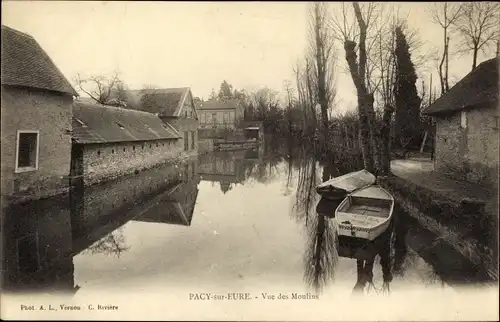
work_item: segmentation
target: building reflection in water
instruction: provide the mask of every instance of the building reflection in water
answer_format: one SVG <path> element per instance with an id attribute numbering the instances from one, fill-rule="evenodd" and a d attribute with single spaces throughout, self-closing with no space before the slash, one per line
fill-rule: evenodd
<path id="1" fill-rule="evenodd" d="M 9 292 L 27 292 L 66 293 L 73 294 L 80 287 L 75 285 L 73 257 L 82 252 L 93 254 L 101 253 L 118 256 L 129 249 L 120 227 L 132 220 L 189 226 L 191 223 L 197 196 L 199 179 L 197 165 L 197 160 L 191 160 L 180 166 L 164 166 L 142 172 L 126 178 L 92 187 L 83 187 L 81 179 L 73 179 L 70 194 L 20 205 L 12 205 L 4 210 L 3 227 L 10 227 L 3 230 L 3 253 L 2 288 Z"/>
<path id="2" fill-rule="evenodd" d="M 2 233 L 3 260 L 2 271 L 2 289 L 14 291 L 19 290 L 42 291 L 58 290 L 71 293 L 76 291 L 74 283 L 74 267 L 72 259 L 72 245 L 71 224 L 68 195 L 64 195 L 57 198 L 48 199 L 17 205 L 8 206 L 3 212 Z"/>
<path id="3" fill-rule="evenodd" d="M 221 191 L 225 194 L 235 186 L 242 183 L 253 173 L 253 169 L 263 162 L 263 148 L 259 146 L 255 148 L 247 150 L 223 151 L 202 155 L 199 158 L 199 172 L 201 180 L 215 182 L 219 183 Z"/>

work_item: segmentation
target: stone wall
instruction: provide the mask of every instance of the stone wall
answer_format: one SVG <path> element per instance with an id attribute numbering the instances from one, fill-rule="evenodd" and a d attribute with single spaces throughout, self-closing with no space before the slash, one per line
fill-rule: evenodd
<path id="1" fill-rule="evenodd" d="M 461 167 L 464 160 L 464 153 L 465 149 L 464 138 L 465 130 L 460 127 L 460 113 L 456 113 L 445 117 L 436 118 L 436 137 L 435 160 L 435 169 L 447 173 L 451 172 L 450 167 Z"/>
<path id="2" fill-rule="evenodd" d="M 92 185 L 100 182 L 117 178 L 122 176 L 153 167 L 160 164 L 179 161 L 187 158 L 188 156 L 183 150 L 183 145 L 182 140 L 159 140 L 153 141 L 126 142 L 111 144 L 99 144 L 83 145 L 83 159 L 84 179 L 85 185 Z"/>
<path id="3" fill-rule="evenodd" d="M 67 191 L 68 185 L 67 177 L 70 172 L 71 138 L 72 96 L 64 95 L 53 92 L 26 89 L 2 85 L 1 110 L 1 166 L 2 196 L 21 195 L 28 199 L 37 199 Z M 39 130 L 39 144 L 38 169 L 33 171 L 19 173 L 15 173 L 16 161 L 17 130 Z"/>
<path id="4" fill-rule="evenodd" d="M 473 109 L 460 112 L 444 117 L 440 117 L 436 118 L 436 131 L 435 169 L 459 180 L 467 180 L 476 183 L 484 183 L 494 176 L 498 173 L 498 157 L 499 149 L 497 111 L 495 108 L 484 108 L 480 109 Z"/>
<path id="5" fill-rule="evenodd" d="M 468 180 L 474 182 L 480 182 L 490 178 L 498 178 L 499 146 L 499 131 L 497 121 L 494 117 L 498 117 L 498 109 L 490 108 L 478 109 L 467 111 L 467 136 L 466 157 L 471 171 L 468 174 Z"/>

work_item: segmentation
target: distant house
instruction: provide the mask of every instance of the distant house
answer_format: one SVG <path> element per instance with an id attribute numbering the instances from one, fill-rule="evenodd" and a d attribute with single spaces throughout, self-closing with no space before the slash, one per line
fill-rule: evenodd
<path id="1" fill-rule="evenodd" d="M 213 130 L 225 128 L 235 129 L 244 117 L 244 110 L 239 100 L 234 99 L 224 101 L 212 100 L 198 103 L 197 108 L 200 119 L 200 129 L 211 129 Z"/>
<path id="2" fill-rule="evenodd" d="M 161 120 L 157 115 L 146 112 L 110 106 L 75 101 L 73 105 L 73 145 L 71 153 L 71 176 L 83 176 L 86 185 L 93 184 L 134 172 L 139 169 L 150 168 L 158 164 L 170 161 L 177 161 L 185 156 L 183 144 L 180 136 L 176 129 Z"/>
<path id="3" fill-rule="evenodd" d="M 449 92 L 444 95 L 424 111 L 424 114 L 432 116 L 435 121 L 436 130 L 435 145 L 435 169 L 462 179 L 474 182 L 479 182 L 490 179 L 497 180 L 498 176 L 499 148 L 499 106 L 498 93 L 499 89 L 498 66 L 499 59 L 495 58 L 482 63 L 451 88 Z"/>
<path id="4" fill-rule="evenodd" d="M 182 88 L 153 89 L 133 90 L 126 91 L 127 97 L 127 108 L 134 109 L 151 113 L 156 114 L 165 122 L 171 124 L 182 135 L 182 139 L 185 152 L 190 155 L 196 155 L 198 147 L 198 118 L 190 88 L 186 87 Z"/>
<path id="5" fill-rule="evenodd" d="M 2 94 L 1 99 L 1 173 L 2 197 L 29 199 L 36 199 L 60 193 L 68 189 L 67 177 L 70 171 L 71 137 L 72 126 L 71 122 L 73 97 L 78 95 L 65 77 L 35 39 L 29 35 L 2 25 L 1 29 L 2 49 L 1 62 L 2 66 L 1 77 Z"/>

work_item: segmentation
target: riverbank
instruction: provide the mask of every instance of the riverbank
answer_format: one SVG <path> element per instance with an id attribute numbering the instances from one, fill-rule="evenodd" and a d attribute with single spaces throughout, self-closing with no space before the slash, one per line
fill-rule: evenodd
<path id="1" fill-rule="evenodd" d="M 439 237 L 436 242 L 445 242 L 480 269 L 484 270 L 491 280 L 498 280 L 498 247 L 497 243 L 498 209 L 498 199 L 492 189 L 452 180 L 434 172 L 431 161 L 422 159 L 412 159 L 408 160 L 394 160 L 391 164 L 392 176 L 379 178 L 379 184 L 391 192 L 402 208 L 422 226 Z"/>

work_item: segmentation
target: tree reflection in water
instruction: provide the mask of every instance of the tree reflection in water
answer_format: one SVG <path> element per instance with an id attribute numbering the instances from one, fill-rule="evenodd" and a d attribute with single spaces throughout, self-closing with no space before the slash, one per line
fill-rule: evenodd
<path id="1" fill-rule="evenodd" d="M 313 158 L 309 157 L 308 151 L 304 149 L 300 149 L 297 154 L 297 158 L 291 158 L 290 163 L 299 162 L 296 164 L 298 181 L 294 205 L 292 210 L 292 214 L 298 222 L 304 221 L 307 227 L 309 224 L 311 211 L 318 199 L 318 196 L 315 191 L 315 187 L 319 184 L 318 171 L 318 166 L 316 160 Z"/>
<path id="2" fill-rule="evenodd" d="M 298 221 L 304 221 L 308 234 L 308 244 L 306 248 L 304 262 L 305 266 L 304 275 L 304 281 L 318 293 L 335 277 L 335 270 L 339 257 L 353 258 L 357 264 L 357 278 L 353 290 L 355 294 L 367 292 L 374 290 L 378 293 L 389 293 L 393 275 L 402 275 L 407 249 L 405 240 L 407 228 L 402 221 L 396 220 L 398 214 L 396 213 L 390 230 L 385 233 L 372 242 L 362 247 L 365 251 L 362 256 L 357 253 L 345 255 L 341 251 L 339 242 L 341 237 L 343 247 L 354 247 L 352 239 L 338 236 L 333 219 L 335 209 L 341 201 L 328 201 L 323 199 L 318 202 L 319 197 L 314 190 L 319 181 L 317 174 L 318 167 L 316 162 L 313 158 L 299 157 L 298 176 L 298 184 L 296 194 L 296 200 L 293 213 Z M 338 170 L 334 162 L 326 162 L 327 166 L 323 167 L 322 180 L 324 181 L 347 172 Z M 377 288 L 374 282 L 373 274 L 377 261 L 381 266 L 383 278 L 382 288 Z M 312 206 L 316 206 L 316 215 L 310 216 Z M 290 160 L 291 164 L 296 160 Z"/>
<path id="3" fill-rule="evenodd" d="M 113 255 L 117 257 L 120 257 L 122 253 L 130 249 L 131 248 L 125 245 L 125 238 L 123 232 L 123 228 L 121 227 L 105 236 L 99 240 L 82 252 L 82 254 L 98 254 Z"/>
<path id="4" fill-rule="evenodd" d="M 336 264 L 338 260 L 337 243 L 337 235 L 334 224 L 330 219 L 321 215 L 319 216 L 312 216 L 311 223 L 308 227 L 308 247 L 306 247 L 305 258 L 304 260 L 305 264 L 304 279 L 308 285 L 312 286 L 316 293 L 321 292 L 327 283 L 334 278 Z"/>

